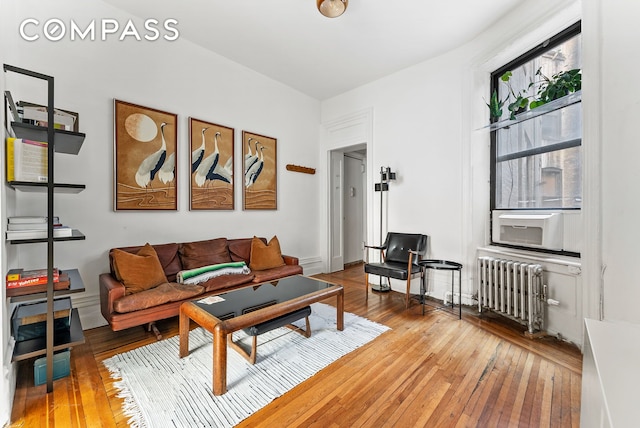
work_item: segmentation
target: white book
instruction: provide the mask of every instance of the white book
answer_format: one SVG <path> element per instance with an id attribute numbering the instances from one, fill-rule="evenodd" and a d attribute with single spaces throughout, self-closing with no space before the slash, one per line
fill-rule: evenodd
<path id="1" fill-rule="evenodd" d="M 18 240 L 41 239 L 47 239 L 47 230 L 21 230 L 17 231 L 6 231 L 6 240 Z M 73 235 L 73 231 L 70 227 L 62 226 L 64 227 L 54 228 L 53 233 L 54 238 L 69 237 Z"/>
<path id="2" fill-rule="evenodd" d="M 49 224 L 45 223 L 9 223 L 7 226 L 7 230 L 11 231 L 32 230 L 46 230 Z"/>
<path id="3" fill-rule="evenodd" d="M 8 217 L 8 221 L 11 225 L 11 223 L 15 224 L 36 223 L 42 223 L 46 224 L 48 217 L 44 216 L 12 216 Z M 54 224 L 59 223 L 59 217 L 54 215 Z"/>

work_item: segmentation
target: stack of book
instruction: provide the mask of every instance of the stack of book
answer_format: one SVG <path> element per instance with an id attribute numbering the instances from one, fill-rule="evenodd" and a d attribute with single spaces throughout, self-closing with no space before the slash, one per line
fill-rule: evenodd
<path id="1" fill-rule="evenodd" d="M 6 297 L 12 297 L 35 293 L 44 292 L 47 290 L 47 284 L 48 280 L 47 273 L 47 269 L 43 269 L 25 270 L 21 268 L 9 270 L 6 277 Z M 67 274 L 56 269 L 53 269 L 53 276 L 54 290 L 61 290 L 68 289 L 70 285 L 70 281 Z"/>
<path id="2" fill-rule="evenodd" d="M 47 127 L 48 113 L 48 108 L 45 106 L 23 101 L 18 101 L 17 106 L 18 115 L 21 113 L 22 123 L 27 123 L 39 126 Z M 77 125 L 78 113 L 73 112 L 56 108 L 54 108 L 54 128 L 77 132 Z"/>
<path id="3" fill-rule="evenodd" d="M 14 216 L 8 218 L 8 222 L 6 236 L 6 240 L 19 240 L 42 239 L 47 239 L 47 234 L 48 220 L 46 216 Z M 63 226 L 60 222 L 58 217 L 53 218 L 54 227 L 53 234 L 54 238 L 64 237 L 68 237 L 72 236 L 73 232 L 71 228 L 67 226 Z"/>

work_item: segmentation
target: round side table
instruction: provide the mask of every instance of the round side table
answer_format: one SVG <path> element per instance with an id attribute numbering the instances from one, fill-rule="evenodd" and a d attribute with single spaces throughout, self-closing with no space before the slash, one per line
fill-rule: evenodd
<path id="1" fill-rule="evenodd" d="M 425 304 L 427 275 L 429 269 L 438 270 L 446 270 L 451 272 L 451 308 L 454 309 L 454 279 L 456 270 L 458 273 L 459 309 L 459 319 L 461 319 L 462 310 L 461 299 L 461 276 L 462 264 L 453 261 L 432 259 L 425 259 L 418 262 L 423 271 L 420 293 L 422 306 L 422 313 L 425 313 L 424 308 Z"/>

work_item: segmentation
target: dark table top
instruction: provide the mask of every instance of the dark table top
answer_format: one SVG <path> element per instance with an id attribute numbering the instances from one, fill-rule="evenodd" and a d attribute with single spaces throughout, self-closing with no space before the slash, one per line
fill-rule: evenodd
<path id="1" fill-rule="evenodd" d="M 441 270 L 457 270 L 462 269 L 462 264 L 456 262 L 444 260 L 429 259 L 425 259 L 418 262 L 419 265 L 426 268 Z"/>
<path id="2" fill-rule="evenodd" d="M 300 275 L 296 275 L 257 285 L 245 287 L 202 299 L 192 301 L 198 306 L 221 320 L 227 319 L 245 314 L 251 311 L 289 300 L 334 286 L 333 284 Z M 204 303 L 208 299 L 214 303 Z"/>

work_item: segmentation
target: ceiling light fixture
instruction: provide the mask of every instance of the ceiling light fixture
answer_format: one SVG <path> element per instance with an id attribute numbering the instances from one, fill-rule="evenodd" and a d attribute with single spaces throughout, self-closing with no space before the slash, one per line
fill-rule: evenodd
<path id="1" fill-rule="evenodd" d="M 348 0 L 317 0 L 317 7 L 321 14 L 326 17 L 333 18 L 340 16 L 344 13 L 348 5 Z"/>

